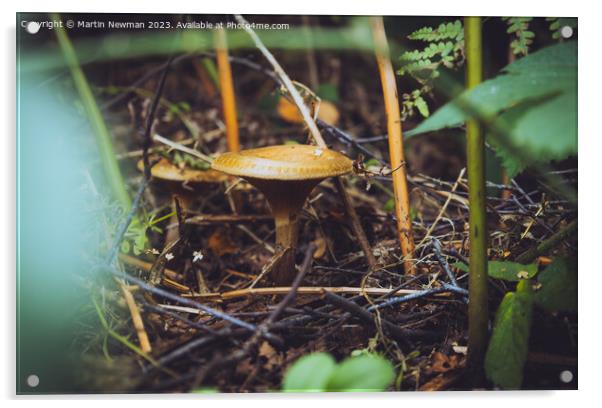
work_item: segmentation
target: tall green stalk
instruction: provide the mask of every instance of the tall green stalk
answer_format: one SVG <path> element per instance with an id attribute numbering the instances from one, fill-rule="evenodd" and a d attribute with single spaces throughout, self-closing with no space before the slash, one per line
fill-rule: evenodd
<path id="1" fill-rule="evenodd" d="M 482 371 L 484 356 L 486 351 L 488 336 L 488 328 L 487 267 L 488 263 L 487 252 L 488 235 L 486 225 L 485 153 L 484 137 L 477 119 L 467 121 L 467 164 L 469 195 L 469 225 L 470 247 L 469 270 L 469 301 L 468 316 L 469 320 L 468 361 L 469 370 L 478 378 L 478 374 Z M 467 64 L 466 86 L 470 89 L 478 85 L 482 80 L 482 44 L 481 17 L 465 17 L 464 22 L 466 58 Z"/>
<path id="2" fill-rule="evenodd" d="M 127 192 L 125 185 L 113 148 L 111 137 L 87 80 L 81 68 L 76 54 L 72 44 L 64 28 L 59 26 L 56 30 L 56 34 L 60 48 L 68 65 L 76 88 L 79 94 L 86 111 L 95 136 L 106 180 L 115 198 L 125 210 L 129 209 L 131 205 L 131 200 Z M 51 18 L 57 21 L 60 20 L 60 16 L 54 13 Z"/>

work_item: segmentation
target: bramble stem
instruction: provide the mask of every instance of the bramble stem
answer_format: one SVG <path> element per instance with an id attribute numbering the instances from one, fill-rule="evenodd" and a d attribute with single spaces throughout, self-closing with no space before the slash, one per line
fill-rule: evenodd
<path id="1" fill-rule="evenodd" d="M 488 339 L 488 326 L 487 269 L 488 263 L 487 252 L 486 201 L 485 178 L 485 144 L 478 120 L 472 119 L 467 121 L 467 165 L 469 196 L 469 228 L 470 246 L 469 269 L 469 301 L 468 316 L 469 322 L 468 337 L 468 366 L 474 375 L 474 379 L 478 378 L 483 366 L 483 361 Z M 482 44 L 481 17 L 465 17 L 464 22 L 467 69 L 466 74 L 466 85 L 468 89 L 473 88 L 482 81 Z"/>
<path id="2" fill-rule="evenodd" d="M 389 152 L 391 163 L 391 168 L 396 170 L 392 173 L 393 188 L 394 192 L 395 212 L 397 220 L 397 231 L 402 253 L 405 259 L 404 264 L 404 269 L 407 275 L 415 275 L 415 269 L 412 259 L 414 255 L 414 244 L 408 187 L 403 145 L 403 138 L 396 81 L 389 54 L 389 49 L 382 17 L 371 17 L 373 35 L 375 46 L 375 52 L 381 80 L 387 121 Z"/>

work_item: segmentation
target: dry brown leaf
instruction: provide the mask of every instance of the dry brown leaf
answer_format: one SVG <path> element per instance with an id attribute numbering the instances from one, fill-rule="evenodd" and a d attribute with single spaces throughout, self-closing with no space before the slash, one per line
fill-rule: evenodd
<path id="1" fill-rule="evenodd" d="M 264 341 L 259 348 L 259 356 L 264 357 L 266 361 L 263 366 L 266 370 L 270 371 L 276 367 L 283 365 L 283 358 L 268 342 Z"/>
<path id="2" fill-rule="evenodd" d="M 451 370 L 455 369 L 458 365 L 458 359 L 456 355 L 450 357 L 440 352 L 434 352 L 432 358 L 432 363 L 431 368 L 432 372 L 440 373 L 444 373 Z"/>
<path id="3" fill-rule="evenodd" d="M 313 254 L 314 259 L 319 259 L 323 257 L 325 255 L 327 247 L 326 240 L 322 237 L 320 237 L 316 239 L 312 242 L 315 244 L 316 248 Z"/>

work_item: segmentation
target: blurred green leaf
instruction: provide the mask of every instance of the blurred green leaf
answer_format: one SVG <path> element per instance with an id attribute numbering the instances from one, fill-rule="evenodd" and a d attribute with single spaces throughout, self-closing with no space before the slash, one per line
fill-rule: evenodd
<path id="1" fill-rule="evenodd" d="M 283 392 L 313 392 L 336 391 L 382 391 L 392 383 L 395 373 L 392 364 L 381 356 L 362 352 L 346 359 L 341 363 L 337 365 L 333 357 L 326 353 L 317 353 L 306 355 L 295 362 L 287 371 L 283 383 Z"/>
<path id="2" fill-rule="evenodd" d="M 577 311 L 577 275 L 577 260 L 574 256 L 573 258 L 556 258 L 553 263 L 546 267 L 540 274 L 538 278 L 538 282 L 542 286 L 534 293 L 534 300 L 536 305 L 550 312 L 561 311 Z"/>
<path id="3" fill-rule="evenodd" d="M 393 212 L 394 210 L 395 202 L 393 198 L 389 198 L 386 202 L 384 206 L 384 210 L 388 212 Z"/>
<path id="4" fill-rule="evenodd" d="M 529 281 L 521 281 L 517 286 L 517 291 L 508 293 L 504 297 L 497 311 L 493 331 L 485 358 L 485 371 L 488 378 L 497 385 L 505 389 L 520 389 L 523 379 L 523 369 L 527 355 L 532 316 L 533 297 Z"/>
<path id="5" fill-rule="evenodd" d="M 514 262 L 506 261 L 488 261 L 488 273 L 489 277 L 514 282 L 533 278 L 537 273 L 537 264 L 534 263 L 526 265 Z M 464 272 L 468 273 L 470 267 L 462 262 L 456 262 L 452 264 L 452 266 L 459 269 Z"/>
<path id="6" fill-rule="evenodd" d="M 507 281 L 518 281 L 531 278 L 535 276 L 537 272 L 537 264 L 534 263 L 526 265 L 508 261 L 488 261 L 488 275 L 493 278 L 506 280 Z"/>
<path id="7" fill-rule="evenodd" d="M 519 149 L 522 153 L 520 159 L 494 140 L 491 140 L 509 173 L 510 178 L 514 176 L 528 165 L 564 158 L 577 152 L 577 46 L 575 41 L 568 41 L 544 48 L 514 62 L 503 69 L 500 75 L 460 94 L 457 98 L 445 105 L 414 129 L 404 134 L 409 137 L 419 134 L 461 125 L 470 117 L 463 108 L 468 106 L 498 129 L 508 130 L 507 138 L 515 151 Z"/>
<path id="8" fill-rule="evenodd" d="M 293 364 L 288 370 L 285 375 L 283 383 L 283 391 L 288 392 L 321 392 L 325 391 L 329 380 L 335 369 L 336 363 L 333 357 L 326 353 L 314 353 L 302 357 Z"/>
<path id="9" fill-rule="evenodd" d="M 377 355 L 360 355 L 362 356 L 348 358 L 337 366 L 328 383 L 328 391 L 353 391 L 357 392 L 378 391 L 384 391 L 391 383 L 396 375 L 390 362 L 383 358 Z"/>

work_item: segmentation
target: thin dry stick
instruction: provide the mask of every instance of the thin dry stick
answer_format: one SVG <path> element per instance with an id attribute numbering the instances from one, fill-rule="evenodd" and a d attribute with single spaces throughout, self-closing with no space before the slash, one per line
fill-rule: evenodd
<path id="1" fill-rule="evenodd" d="M 404 265 L 405 273 L 415 275 L 415 268 L 412 260 L 414 252 L 414 246 L 407 179 L 403 147 L 403 138 L 398 97 L 395 76 L 389 55 L 389 49 L 382 17 L 372 17 L 371 20 L 373 37 L 375 45 L 375 52 L 381 80 L 387 120 L 389 149 L 391 168 L 396 169 L 392 174 L 398 232 L 402 253 L 405 260 Z"/>
<path id="2" fill-rule="evenodd" d="M 127 287 L 122 282 L 118 281 L 123 295 L 129 310 L 135 330 L 139 340 L 140 348 L 144 353 L 150 353 L 152 349 L 146 330 L 145 330 L 143 321 L 139 310 L 132 294 Z"/>
<path id="3" fill-rule="evenodd" d="M 220 85 L 220 90 L 226 128 L 228 151 L 240 151 L 239 132 L 237 120 L 237 115 L 236 102 L 230 63 L 228 53 L 226 33 L 224 29 L 218 29 L 215 34 L 216 51 L 216 55 Z"/>
<path id="4" fill-rule="evenodd" d="M 158 133 L 153 136 L 154 141 L 164 144 L 168 146 L 172 149 L 180 151 L 189 154 L 210 164 L 212 163 L 212 158 L 194 149 L 186 147 L 181 144 L 161 136 Z"/>
<path id="5" fill-rule="evenodd" d="M 226 300 L 243 297 L 252 296 L 260 296 L 285 295 L 290 292 L 291 287 L 267 287 L 263 288 L 249 288 L 236 290 L 220 293 L 210 293 L 202 294 L 198 293 L 190 294 L 182 294 L 181 296 L 185 298 L 196 298 L 204 300 Z M 372 288 L 350 287 L 300 287 L 296 290 L 298 295 L 320 295 L 323 291 L 341 294 L 352 294 L 357 295 L 365 293 L 371 295 L 385 295 L 391 292 L 391 288 Z M 421 290 L 405 289 L 399 289 L 395 294 L 414 294 L 422 292 Z"/>
<path id="6" fill-rule="evenodd" d="M 250 24 L 240 15 L 234 15 L 236 19 L 253 40 L 256 46 L 272 66 L 277 77 L 286 88 L 298 109 L 306 124 L 312 137 L 317 145 L 323 148 L 328 148 L 309 110 L 299 92 L 291 80 L 275 58 L 262 42 L 255 32 L 250 28 Z M 348 193 L 342 184 L 340 177 L 337 177 L 337 186 L 348 215 L 352 221 L 351 224 L 357 239 L 365 255 L 371 270 L 377 269 L 377 262 L 374 256 L 365 233 L 362 227 L 356 212 L 352 205 Z"/>
<path id="7" fill-rule="evenodd" d="M 427 231 L 424 237 L 417 246 L 420 248 L 429 238 L 432 232 L 442 217 L 446 210 L 453 196 L 450 194 L 441 208 L 435 220 L 431 225 Z M 460 173 L 453 186 L 452 185 L 451 193 L 455 192 L 465 172 L 465 168 L 463 168 Z"/>

